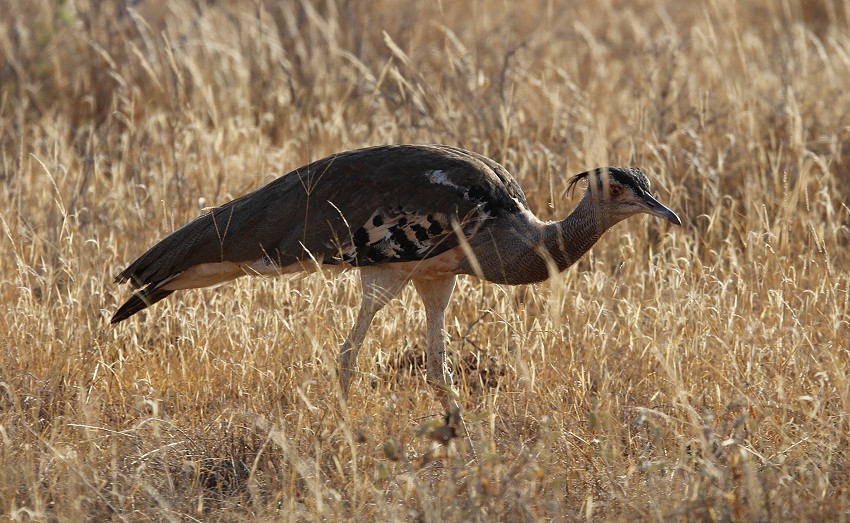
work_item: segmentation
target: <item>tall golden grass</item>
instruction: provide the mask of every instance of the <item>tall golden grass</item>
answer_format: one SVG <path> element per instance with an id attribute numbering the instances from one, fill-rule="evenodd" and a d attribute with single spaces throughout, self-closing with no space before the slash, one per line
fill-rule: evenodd
<path id="1" fill-rule="evenodd" d="M 675 2 L 666 0 L 409 2 L 271 1 L 0 1 L 0 301 L 0 518 L 15 520 L 508 520 L 844 520 L 850 510 L 850 208 L 850 2 L 825 0 Z M 215 290 L 185 292 L 112 329 L 107 320 L 129 291 L 112 283 L 114 275 L 154 242 L 210 205 L 222 203 L 314 158 L 364 145 L 438 141 L 491 155 L 515 174 L 541 219 L 564 217 L 576 200 L 564 195 L 567 175 L 604 164 L 640 165 L 649 173 L 661 198 L 684 218 L 678 230 L 651 218 L 633 218 L 611 230 L 584 260 L 547 284 L 513 289 L 462 278 L 448 314 L 451 359 L 477 458 L 431 441 L 428 430 L 440 423 L 440 406 L 424 379 L 422 306 L 409 290 L 380 313 L 365 345 L 347 406 L 339 399 L 335 374 L 337 350 L 353 321 L 358 292 L 355 273 L 243 281 Z"/>

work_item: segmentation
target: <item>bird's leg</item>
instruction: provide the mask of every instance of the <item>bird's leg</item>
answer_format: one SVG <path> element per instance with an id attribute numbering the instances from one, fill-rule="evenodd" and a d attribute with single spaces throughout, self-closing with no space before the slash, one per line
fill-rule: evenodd
<path id="1" fill-rule="evenodd" d="M 437 389 L 442 404 L 448 413 L 460 409 L 455 398 L 451 376 L 447 371 L 445 353 L 445 312 L 455 284 L 455 276 L 438 279 L 414 279 L 413 283 L 425 306 L 427 326 L 427 348 L 426 353 L 427 379 L 430 384 Z"/>
<path id="2" fill-rule="evenodd" d="M 397 295 L 409 280 L 409 276 L 384 268 L 360 268 L 362 291 L 361 305 L 354 325 L 348 337 L 340 348 L 339 365 L 339 377 L 343 395 L 347 396 L 350 384 L 351 375 L 356 365 L 357 357 L 369 327 L 376 313 Z"/>

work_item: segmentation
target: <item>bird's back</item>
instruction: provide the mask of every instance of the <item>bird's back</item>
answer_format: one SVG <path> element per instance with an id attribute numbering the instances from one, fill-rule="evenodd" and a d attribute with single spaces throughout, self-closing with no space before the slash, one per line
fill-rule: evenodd
<path id="1" fill-rule="evenodd" d="M 504 168 L 489 158 L 457 148 L 433 145 L 398 145 L 367 148 L 332 155 L 295 170 L 250 193 L 225 204 L 198 218 L 166 237 L 118 275 L 117 281 L 129 281 L 136 287 L 155 286 L 197 266 L 226 262 L 233 264 L 261 264 L 276 269 L 306 260 L 316 260 L 322 263 L 361 266 L 423 260 L 440 254 L 459 245 L 452 222 L 456 221 L 467 235 L 474 235 L 482 223 L 506 214 L 521 214 L 528 204 L 519 186 Z"/>

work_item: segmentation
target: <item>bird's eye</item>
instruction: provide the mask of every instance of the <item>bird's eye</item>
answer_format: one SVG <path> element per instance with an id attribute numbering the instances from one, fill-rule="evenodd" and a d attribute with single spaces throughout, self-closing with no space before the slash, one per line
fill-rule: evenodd
<path id="1" fill-rule="evenodd" d="M 609 188 L 611 197 L 616 198 L 620 196 L 623 190 L 621 186 L 617 185 L 611 184 Z"/>

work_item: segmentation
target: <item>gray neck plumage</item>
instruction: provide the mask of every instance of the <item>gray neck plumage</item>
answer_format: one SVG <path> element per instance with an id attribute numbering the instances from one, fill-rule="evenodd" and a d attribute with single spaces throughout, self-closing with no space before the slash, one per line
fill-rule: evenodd
<path id="1" fill-rule="evenodd" d="M 577 261 L 595 244 L 610 225 L 604 224 L 596 212 L 590 198 L 584 197 L 571 214 L 561 221 L 545 224 L 543 236 L 543 245 L 560 273 Z"/>
<path id="2" fill-rule="evenodd" d="M 571 214 L 561 222 L 538 222 L 529 229 L 527 222 L 498 231 L 504 235 L 493 239 L 480 235 L 481 242 L 473 246 L 482 273 L 485 279 L 496 283 L 517 284 L 535 283 L 547 279 L 554 273 L 563 271 L 584 255 L 613 223 L 606 223 L 600 216 L 589 197 L 585 196 Z M 470 274 L 477 274 L 476 270 L 465 262 L 460 271 Z"/>

